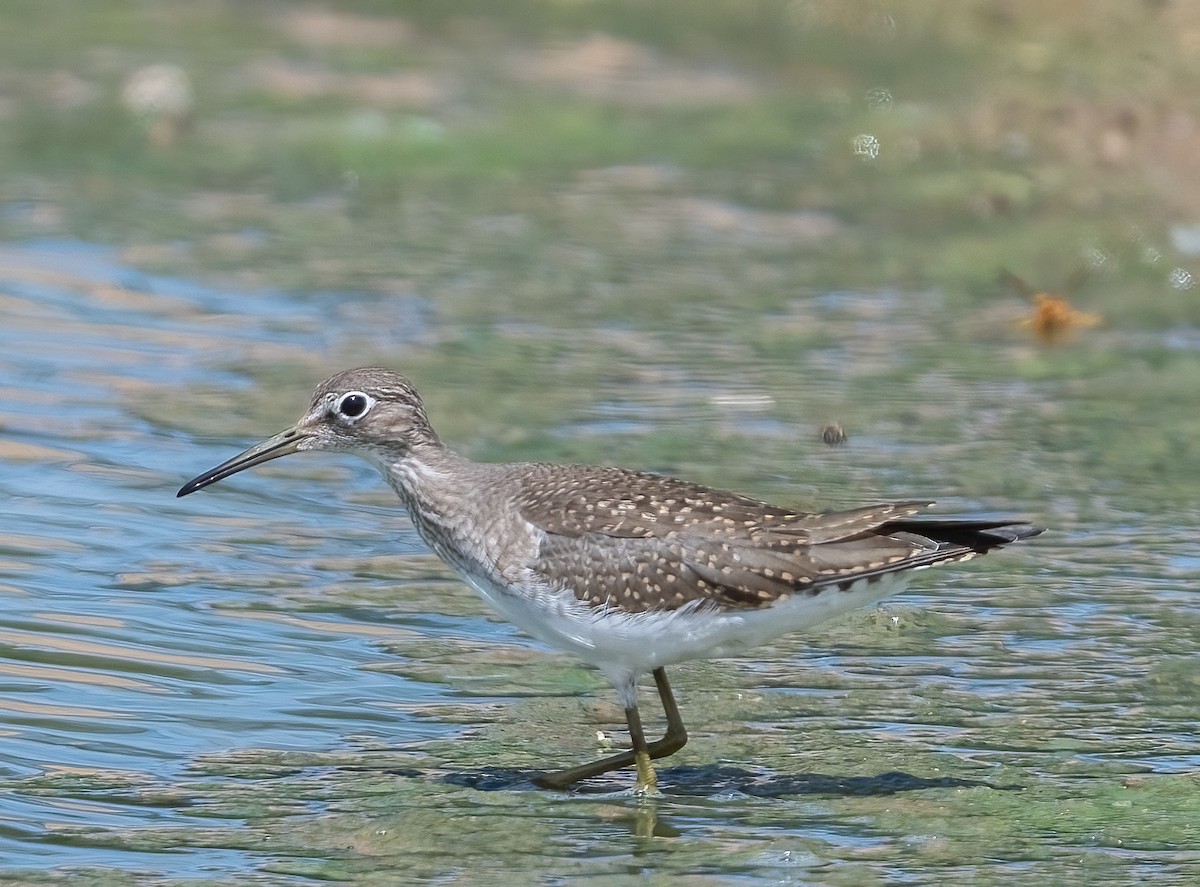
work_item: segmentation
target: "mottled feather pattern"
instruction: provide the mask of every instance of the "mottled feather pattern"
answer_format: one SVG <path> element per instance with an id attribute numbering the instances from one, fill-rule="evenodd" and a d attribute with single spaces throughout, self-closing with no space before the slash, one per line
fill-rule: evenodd
<path id="1" fill-rule="evenodd" d="M 516 503 L 520 515 L 544 533 L 535 569 L 549 584 L 571 588 L 581 601 L 629 612 L 675 609 L 699 600 L 725 609 L 756 608 L 774 604 L 794 594 L 814 595 L 828 588 L 849 588 L 855 581 L 944 561 L 962 559 L 1003 542 L 1001 537 L 969 544 L 973 530 L 968 525 L 932 522 L 906 524 L 904 519 L 926 507 L 929 502 L 900 502 L 829 513 L 805 513 L 668 477 L 604 467 L 523 464 L 519 468 L 520 488 Z M 921 527 L 954 526 L 962 539 L 942 539 L 912 531 Z"/>

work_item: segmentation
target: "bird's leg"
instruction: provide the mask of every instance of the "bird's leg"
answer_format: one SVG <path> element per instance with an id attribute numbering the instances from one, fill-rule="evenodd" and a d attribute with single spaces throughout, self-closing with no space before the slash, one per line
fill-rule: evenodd
<path id="1" fill-rule="evenodd" d="M 644 733 L 638 709 L 636 703 L 624 709 L 626 716 L 637 773 L 636 791 L 640 794 L 652 794 L 657 792 L 657 777 L 651 762 L 651 756 Z"/>
<path id="2" fill-rule="evenodd" d="M 624 709 L 633 747 L 629 750 L 595 761 L 562 770 L 539 774 L 531 780 L 540 787 L 554 789 L 565 789 L 582 780 L 634 764 L 637 768 L 637 791 L 644 793 L 656 792 L 657 783 L 652 760 L 668 756 L 682 748 L 687 740 L 687 734 L 664 670 L 661 666 L 653 672 L 667 720 L 667 730 L 662 738 L 650 743 L 646 742 L 636 701 L 636 684 L 630 692 L 621 694 L 630 700 Z"/>
<path id="3" fill-rule="evenodd" d="M 582 780 L 636 764 L 639 772 L 638 782 L 639 790 L 643 790 L 643 768 L 648 769 L 650 782 L 653 783 L 653 769 L 649 763 L 651 758 L 641 725 L 640 716 L 635 702 L 624 709 L 629 727 L 633 748 L 608 757 L 562 770 L 538 774 L 531 780 L 539 787 L 554 789 L 565 789 Z"/>
<path id="4" fill-rule="evenodd" d="M 659 667 L 653 670 L 653 674 L 667 720 L 667 730 L 662 738 L 648 745 L 649 758 L 655 759 L 668 756 L 683 748 L 687 741 L 688 735 L 663 667 Z"/>

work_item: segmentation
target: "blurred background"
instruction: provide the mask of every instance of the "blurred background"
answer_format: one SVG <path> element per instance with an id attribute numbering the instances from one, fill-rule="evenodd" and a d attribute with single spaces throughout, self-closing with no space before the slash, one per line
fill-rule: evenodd
<path id="1" fill-rule="evenodd" d="M 0 0 L 0 867 L 6 883 L 497 883 L 624 883 L 647 874 L 688 884 L 1193 883 L 1200 877 L 1198 508 L 1200 486 L 1200 5 L 1180 1 L 840 0 L 524 0 L 276 2 Z M 530 791 L 522 772 L 586 759 L 622 737 L 620 711 L 603 679 L 501 624 L 422 547 L 389 490 L 367 467 L 334 457 L 295 457 L 177 502 L 181 482 L 295 420 L 322 377 L 358 364 L 385 364 L 413 378 L 443 439 L 475 458 L 608 462 L 673 474 L 808 508 L 840 507 L 886 498 L 937 497 L 944 512 L 1015 512 L 1052 528 L 1036 542 L 921 581 L 885 607 L 730 661 L 686 667 L 676 681 L 693 742 L 663 773 L 664 797 L 647 805 L 622 794 L 619 778 L 574 798 Z"/>

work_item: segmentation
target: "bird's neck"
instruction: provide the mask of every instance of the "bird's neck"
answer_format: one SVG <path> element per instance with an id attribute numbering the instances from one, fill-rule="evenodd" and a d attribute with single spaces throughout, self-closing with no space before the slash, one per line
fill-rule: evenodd
<path id="1" fill-rule="evenodd" d="M 503 534 L 498 535 L 489 522 L 504 510 L 490 508 L 485 499 L 502 494 L 493 481 L 497 466 L 472 461 L 437 443 L 423 443 L 405 451 L 370 457 L 402 500 L 419 534 L 431 549 L 463 574 L 475 575 L 497 571 L 502 554 L 497 545 Z"/>
<path id="2" fill-rule="evenodd" d="M 465 488 L 476 464 L 439 443 L 420 443 L 413 447 L 369 454 L 367 458 L 378 468 L 416 519 L 418 515 L 426 512 L 439 513 L 458 499 L 461 488 Z"/>

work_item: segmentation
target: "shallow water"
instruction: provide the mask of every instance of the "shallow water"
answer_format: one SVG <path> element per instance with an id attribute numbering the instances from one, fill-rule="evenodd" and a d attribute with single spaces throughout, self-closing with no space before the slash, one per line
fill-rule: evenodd
<path id="1" fill-rule="evenodd" d="M 430 884 L 1194 884 L 1200 882 L 1200 563 L 1194 535 L 1200 520 L 1200 301 L 1195 294 L 1200 118 L 1192 102 L 1200 13 L 1190 4 L 980 2 L 522 3 L 241 5 L 97 0 L 88 4 L 8 4 L 0 13 L 0 807 L 0 882 L 19 885 Z M 937 498 L 942 513 L 1016 513 L 1050 528 L 1042 537 L 964 565 L 923 573 L 901 597 L 730 661 L 694 663 L 671 672 L 691 742 L 661 768 L 661 797 L 633 798 L 630 774 L 614 774 L 566 795 L 533 789 L 529 773 L 597 757 L 625 740 L 622 713 L 602 678 L 493 617 L 419 542 L 394 496 L 366 464 L 328 455 L 298 454 L 177 500 L 182 482 L 295 420 L 315 383 L 337 369 L 377 362 L 413 377 L 443 438 L 476 458 L 599 461 L 667 472 L 801 507 L 843 507 L 884 499 Z M 128 85 L 163 79 L 192 85 L 191 108 L 130 107 Z M 1041 333 L 1032 293 L 1044 288 L 1079 311 L 1066 333 Z M 647 688 L 642 709 L 650 733 L 662 727 Z M 842 446 L 821 442 L 828 423 L 846 430 Z"/>
<path id="2" fill-rule="evenodd" d="M 425 551 L 371 469 L 333 457 L 295 457 L 177 501 L 178 484 L 291 420 L 324 370 L 350 359 L 340 346 L 374 296 L 226 292 L 130 270 L 105 249 L 61 241 L 10 245 L 0 252 L 3 303 L 0 491 L 7 515 L 0 545 L 0 711 L 0 862 L 18 884 L 54 876 L 287 883 L 313 878 L 388 883 L 526 881 L 689 875 L 697 883 L 895 883 L 941 879 L 987 883 L 1123 883 L 1145 878 L 1182 884 L 1200 873 L 1197 797 L 1200 614 L 1190 505 L 1140 510 L 1148 496 L 1111 477 L 1100 492 L 1046 453 L 1033 453 L 1016 497 L 965 498 L 981 444 L 853 434 L 846 448 L 824 449 L 807 419 L 763 415 L 792 433 L 740 465 L 760 494 L 818 496 L 805 477 L 845 478 L 830 500 L 870 496 L 872 486 L 947 488 L 951 507 L 1013 508 L 1053 525 L 1046 537 L 962 567 L 925 575 L 909 594 L 808 636 L 789 637 L 742 660 L 677 668 L 675 682 L 693 742 L 662 770 L 663 797 L 638 801 L 616 775 L 569 797 L 532 789 L 528 772 L 597 754 L 597 728 L 620 742 L 620 713 L 602 680 L 496 620 Z M 764 401 L 649 385 L 596 390 L 550 439 L 646 436 L 656 424 L 697 433 L 714 411 L 733 423 L 761 414 Z M 960 380 L 955 402 L 1015 415 L 1049 389 L 1036 383 L 1003 389 L 1016 406 L 994 403 L 995 384 Z M 747 364 L 739 385 L 751 393 L 763 368 Z M 286 377 L 259 378 L 269 365 L 291 367 Z M 779 469 L 800 448 L 806 462 Z M 899 394 L 918 402 L 920 381 Z M 984 453 L 1012 446 L 993 436 Z"/>

